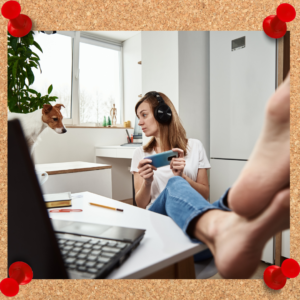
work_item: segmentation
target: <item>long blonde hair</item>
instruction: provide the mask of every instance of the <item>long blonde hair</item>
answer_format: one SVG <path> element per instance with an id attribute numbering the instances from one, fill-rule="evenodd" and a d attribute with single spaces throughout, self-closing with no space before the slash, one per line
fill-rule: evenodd
<path id="1" fill-rule="evenodd" d="M 156 120 L 155 120 L 159 126 L 159 130 L 161 143 L 160 147 L 162 152 L 167 151 L 171 148 L 181 148 L 184 152 L 184 156 L 186 156 L 188 148 L 187 145 L 188 140 L 186 136 L 186 132 L 184 128 L 181 123 L 180 119 L 173 104 L 169 98 L 164 94 L 159 92 L 158 94 L 161 96 L 164 101 L 170 108 L 172 112 L 172 118 L 170 124 L 164 124 L 160 123 Z M 135 111 L 137 116 L 137 110 L 141 103 L 145 102 L 149 103 L 149 104 L 152 109 L 153 116 L 154 115 L 155 109 L 158 105 L 157 98 L 152 94 L 157 92 L 149 92 L 142 98 L 138 101 L 135 107 Z M 144 152 L 151 152 L 154 148 L 154 147 L 158 146 L 155 137 L 152 137 L 150 140 L 143 148 Z"/>

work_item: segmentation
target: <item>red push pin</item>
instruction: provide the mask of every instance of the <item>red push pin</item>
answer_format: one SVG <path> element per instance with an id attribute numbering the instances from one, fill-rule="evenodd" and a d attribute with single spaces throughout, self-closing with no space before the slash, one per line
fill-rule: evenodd
<path id="1" fill-rule="evenodd" d="M 12 297 L 18 294 L 19 290 L 19 285 L 23 285 L 27 284 L 31 281 L 33 277 L 33 273 L 32 270 L 29 265 L 23 262 L 18 261 L 18 262 L 13 263 L 9 268 L 9 274 L 10 278 L 6 278 L 1 281 L 0 284 L 0 289 L 1 291 L 5 296 Z"/>
<path id="2" fill-rule="evenodd" d="M 286 277 L 282 272 L 281 268 L 278 266 L 273 265 L 268 267 L 267 267 L 264 272 L 264 281 L 269 288 L 276 290 L 282 289 L 285 286 L 287 278 Z"/>
<path id="3" fill-rule="evenodd" d="M 21 8 L 20 4 L 16 1 L 8 1 L 3 4 L 3 5 L 1 9 L 1 14 L 2 12 L 3 17 L 9 19 L 8 26 L 8 30 L 11 35 L 15 37 L 22 37 L 28 34 L 30 31 L 32 27 L 32 22 L 30 18 L 26 15 L 22 14 L 20 14 L 21 10 Z"/>
<path id="4" fill-rule="evenodd" d="M 15 279 L 11 278 L 4 278 L 0 283 L 0 289 L 3 294 L 8 297 L 12 297 L 18 294 L 19 290 L 19 285 L 17 281 Z"/>
<path id="5" fill-rule="evenodd" d="M 272 38 L 280 38 L 284 36 L 287 30 L 286 22 L 291 22 L 296 16 L 296 12 L 293 6 L 287 3 L 283 3 L 278 6 L 277 11 L 277 15 L 271 15 L 264 19 L 263 24 L 263 28 L 265 33 Z"/>
<path id="6" fill-rule="evenodd" d="M 294 278 L 298 276 L 300 272 L 300 267 L 298 263 L 298 262 L 293 259 L 288 259 L 284 260 L 281 266 L 282 272 L 287 278 Z"/>
<path id="7" fill-rule="evenodd" d="M 9 277 L 12 278 L 17 281 L 19 285 L 23 285 L 27 284 L 31 281 L 33 277 L 33 273 L 31 267 L 27 264 L 23 262 L 19 261 L 14 263 L 9 267 Z"/>

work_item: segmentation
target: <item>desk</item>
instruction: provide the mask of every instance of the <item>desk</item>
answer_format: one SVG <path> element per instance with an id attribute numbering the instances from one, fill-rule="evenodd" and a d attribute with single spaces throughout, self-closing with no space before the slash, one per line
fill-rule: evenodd
<path id="1" fill-rule="evenodd" d="M 136 149 L 142 146 L 140 145 L 135 146 L 127 146 L 129 147 L 123 146 L 105 146 L 95 147 L 95 155 L 101 157 L 123 158 L 128 159 L 132 159 L 133 154 L 135 150 Z"/>
<path id="2" fill-rule="evenodd" d="M 112 189 L 111 166 L 106 164 L 98 164 L 78 161 L 76 162 L 52 163 L 48 164 L 36 164 L 35 169 L 39 171 L 44 171 L 48 173 L 49 177 L 47 181 L 42 186 L 43 193 L 57 193 L 69 191 L 72 193 L 88 191 L 107 197 L 112 197 Z"/>
<path id="3" fill-rule="evenodd" d="M 171 218 L 143 209 L 101 196 L 86 192 L 80 194 L 84 197 L 72 199 L 72 208 L 84 210 L 79 213 L 51 213 L 49 214 L 52 219 L 69 220 L 127 227 L 146 229 L 146 233 L 139 246 L 133 251 L 131 255 L 119 268 L 114 270 L 107 278 L 112 279 L 120 279 L 159 278 L 174 278 L 173 274 L 163 275 L 162 269 L 169 270 L 181 261 L 186 260 L 186 264 L 181 264 L 181 266 L 187 268 L 187 264 L 191 262 L 194 269 L 193 260 L 188 258 L 201 251 L 207 249 L 207 245 L 192 243 L 188 238 Z M 89 202 L 92 202 L 113 207 L 124 209 L 124 212 L 119 212 L 90 205 Z M 191 278 L 191 276 L 187 277 L 179 274 L 179 278 Z M 157 272 L 161 271 L 159 275 L 150 275 Z M 74 194 L 75 198 L 78 194 Z"/>
<path id="4" fill-rule="evenodd" d="M 132 178 L 130 173 L 128 169 L 131 165 L 131 160 L 133 156 L 134 151 L 142 145 L 137 145 L 136 147 L 116 146 L 95 146 L 95 162 L 102 164 L 108 164 L 112 166 L 112 198 L 118 200 L 124 200 L 133 198 L 132 191 Z"/>

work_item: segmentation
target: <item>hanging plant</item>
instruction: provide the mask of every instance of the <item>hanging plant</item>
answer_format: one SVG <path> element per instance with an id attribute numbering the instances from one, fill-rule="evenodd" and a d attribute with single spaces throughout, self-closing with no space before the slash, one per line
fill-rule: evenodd
<path id="1" fill-rule="evenodd" d="M 48 89 L 48 94 L 43 96 L 38 92 L 30 87 L 34 82 L 35 78 L 31 68 L 39 69 L 41 74 L 40 57 L 30 49 L 30 45 L 36 47 L 39 51 L 43 52 L 39 44 L 33 39 L 34 32 L 31 30 L 29 34 L 21 38 L 13 37 L 8 31 L 8 107 L 11 112 L 24 113 L 32 112 L 43 107 L 44 104 L 50 104 L 50 102 L 55 101 L 58 97 L 50 95 L 53 89 L 52 83 Z"/>

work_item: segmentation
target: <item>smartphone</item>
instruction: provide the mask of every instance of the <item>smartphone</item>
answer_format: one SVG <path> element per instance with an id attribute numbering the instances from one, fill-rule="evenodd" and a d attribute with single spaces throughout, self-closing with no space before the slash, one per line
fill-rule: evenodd
<path id="1" fill-rule="evenodd" d="M 175 157 L 177 158 L 178 156 L 178 152 L 175 152 L 171 150 L 169 151 L 168 151 L 160 153 L 145 157 L 144 159 L 151 159 L 152 161 L 151 165 L 155 166 L 157 168 L 162 167 L 168 165 L 170 165 L 171 160 Z"/>

